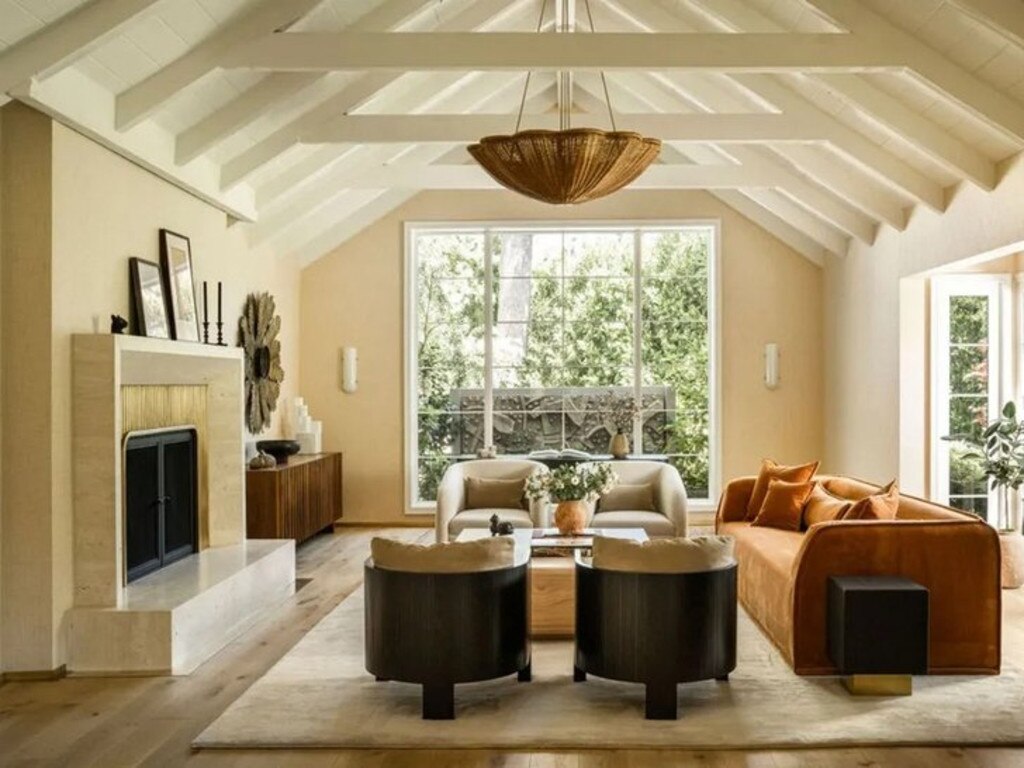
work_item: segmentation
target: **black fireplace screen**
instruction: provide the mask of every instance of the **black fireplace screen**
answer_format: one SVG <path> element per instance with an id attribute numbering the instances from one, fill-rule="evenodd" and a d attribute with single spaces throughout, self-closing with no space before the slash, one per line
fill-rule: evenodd
<path id="1" fill-rule="evenodd" d="M 196 434 L 194 429 L 180 429 L 132 436 L 127 440 L 125 466 L 125 542 L 127 582 L 132 581 L 166 566 L 196 551 L 198 547 L 197 494 L 197 457 Z"/>

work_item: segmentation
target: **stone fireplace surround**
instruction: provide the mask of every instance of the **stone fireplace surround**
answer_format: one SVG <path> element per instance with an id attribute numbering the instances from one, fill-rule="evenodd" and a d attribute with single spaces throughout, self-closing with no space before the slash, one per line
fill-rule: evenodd
<path id="1" fill-rule="evenodd" d="M 120 335 L 77 335 L 73 337 L 73 363 L 74 603 L 69 622 L 69 672 L 83 674 L 186 674 L 257 620 L 263 611 L 294 593 L 295 565 L 293 540 L 247 540 L 245 536 L 243 352 L 236 348 Z M 123 489 L 123 450 L 125 434 L 138 429 L 188 425 L 196 428 L 200 442 L 199 552 L 127 585 L 125 575 Z M 137 397 L 140 387 L 150 387 L 154 398 Z"/>

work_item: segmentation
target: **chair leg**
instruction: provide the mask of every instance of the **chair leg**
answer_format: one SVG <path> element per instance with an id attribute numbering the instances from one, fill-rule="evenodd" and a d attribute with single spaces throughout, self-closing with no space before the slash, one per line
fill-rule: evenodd
<path id="1" fill-rule="evenodd" d="M 388 678 L 380 676 L 375 676 L 375 681 L 378 682 L 388 682 Z"/>
<path id="2" fill-rule="evenodd" d="M 432 683 L 423 685 L 422 696 L 422 718 L 429 720 L 447 720 L 454 719 L 454 683 Z"/>
<path id="3" fill-rule="evenodd" d="M 723 682 L 728 682 L 729 680 L 729 674 L 726 674 L 721 676 L 715 677 L 716 681 Z"/>
<path id="4" fill-rule="evenodd" d="M 579 667 L 574 665 L 573 674 L 573 678 L 574 682 L 585 682 L 587 674 L 585 670 L 580 669 Z"/>
<path id="5" fill-rule="evenodd" d="M 651 720 L 677 720 L 677 687 L 675 683 L 658 682 L 646 684 L 645 718 Z"/>
<path id="6" fill-rule="evenodd" d="M 519 682 L 530 682 L 532 679 L 532 662 L 528 662 L 523 668 L 519 670 L 517 678 Z"/>

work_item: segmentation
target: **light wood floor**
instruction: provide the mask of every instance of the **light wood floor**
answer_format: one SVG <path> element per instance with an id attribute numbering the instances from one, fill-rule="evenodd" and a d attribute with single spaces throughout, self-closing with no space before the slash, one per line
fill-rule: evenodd
<path id="1" fill-rule="evenodd" d="M 1024 766 L 1024 749 L 862 749 L 741 752 L 624 751 L 542 754 L 465 751 L 191 751 L 189 742 L 345 597 L 360 585 L 369 538 L 382 532 L 378 529 L 341 529 L 332 536 L 324 535 L 299 548 L 298 577 L 312 580 L 281 608 L 186 678 L 71 678 L 55 682 L 10 682 L 0 687 L 0 765 L 49 766 L 189 766 L 219 768 L 227 766 L 310 766 L 314 768 L 402 768 L 425 765 L 436 768 L 646 768 L 701 765 L 707 768 L 856 768 L 883 766 L 914 768 L 1017 768 Z M 413 540 L 430 535 L 420 529 L 390 529 L 387 534 Z M 1010 637 L 1021 638 L 1024 628 L 1015 628 Z"/>

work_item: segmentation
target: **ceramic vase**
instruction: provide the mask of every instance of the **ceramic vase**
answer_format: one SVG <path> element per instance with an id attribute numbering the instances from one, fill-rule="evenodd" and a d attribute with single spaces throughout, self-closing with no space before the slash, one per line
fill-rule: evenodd
<path id="1" fill-rule="evenodd" d="M 610 441 L 609 451 L 615 459 L 624 459 L 629 453 L 630 448 L 628 438 L 620 428 Z"/>
<path id="2" fill-rule="evenodd" d="M 566 536 L 580 533 L 585 529 L 587 518 L 587 504 L 584 500 L 558 501 L 554 516 L 554 522 L 560 533 Z"/>

